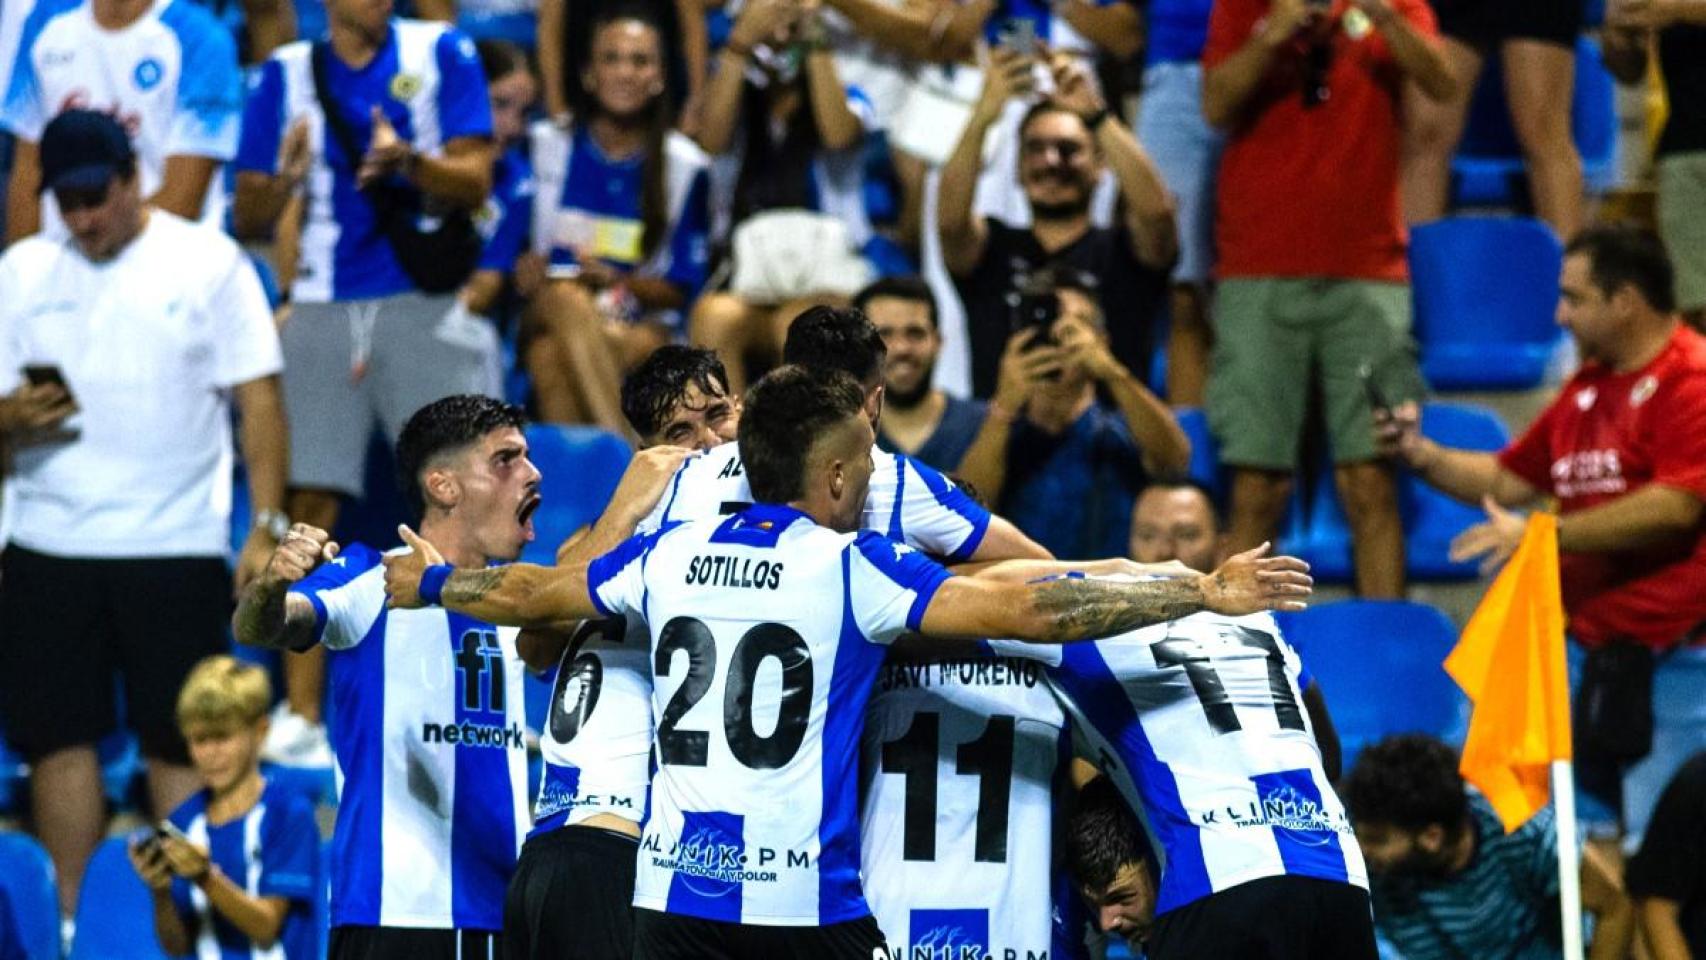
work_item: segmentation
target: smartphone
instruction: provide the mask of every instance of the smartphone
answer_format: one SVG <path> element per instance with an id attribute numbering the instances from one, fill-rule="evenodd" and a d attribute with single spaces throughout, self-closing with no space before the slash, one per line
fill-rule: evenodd
<path id="1" fill-rule="evenodd" d="M 176 825 L 167 820 L 160 820 L 156 826 L 155 831 L 156 839 L 168 837 L 188 843 L 189 839 Z"/>
<path id="2" fill-rule="evenodd" d="M 59 386 L 69 397 L 72 393 L 58 365 L 44 364 L 29 364 L 22 368 L 26 379 L 32 386 L 40 386 L 50 384 Z"/>
<path id="3" fill-rule="evenodd" d="M 1036 26 L 1034 21 L 1028 18 L 1014 17 L 1008 19 L 999 31 L 998 44 L 1005 49 L 1021 55 L 1033 55 L 1036 51 Z"/>
<path id="4" fill-rule="evenodd" d="M 1359 378 L 1372 411 L 1383 411 L 1390 412 L 1394 406 L 1376 381 L 1372 366 L 1368 364 L 1364 364 L 1359 371 Z"/>
<path id="5" fill-rule="evenodd" d="M 1039 332 L 1028 342 L 1027 351 L 1055 344 L 1052 328 L 1060 313 L 1059 297 L 1053 290 L 1039 293 L 1022 293 L 1013 308 L 1010 320 L 1011 332 L 1016 333 L 1033 329 Z"/>

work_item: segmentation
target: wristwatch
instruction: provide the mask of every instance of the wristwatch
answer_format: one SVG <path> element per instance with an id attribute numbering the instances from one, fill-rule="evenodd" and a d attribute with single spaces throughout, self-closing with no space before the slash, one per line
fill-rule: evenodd
<path id="1" fill-rule="evenodd" d="M 274 509 L 261 509 L 255 513 L 253 520 L 253 527 L 264 531 L 276 542 L 282 543 L 288 534 L 291 527 L 291 522 L 289 518 L 283 511 Z"/>

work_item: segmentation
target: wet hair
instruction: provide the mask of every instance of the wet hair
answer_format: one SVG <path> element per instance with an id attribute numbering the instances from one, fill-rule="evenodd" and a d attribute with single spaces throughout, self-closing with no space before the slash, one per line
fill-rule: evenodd
<path id="1" fill-rule="evenodd" d="M 939 329 L 938 309 L 935 298 L 929 286 L 922 278 L 915 276 L 895 276 L 880 279 L 870 284 L 855 294 L 852 302 L 854 307 L 862 311 L 868 311 L 868 306 L 872 300 L 887 298 L 926 305 L 930 324 L 933 330 Z"/>
<path id="2" fill-rule="evenodd" d="M 1112 886 L 1121 869 L 1128 866 L 1142 866 L 1148 858 L 1148 843 L 1141 826 L 1113 783 L 1105 776 L 1098 776 L 1085 785 L 1077 794 L 1065 828 L 1065 855 L 1068 871 L 1080 887 L 1099 895 Z"/>
<path id="3" fill-rule="evenodd" d="M 1437 823 L 1453 834 L 1459 828 L 1469 809 L 1463 781 L 1458 771 L 1459 757 L 1454 749 L 1434 737 L 1418 734 L 1391 736 L 1363 750 L 1339 790 L 1353 822 L 1395 827 L 1409 831 L 1418 831 Z"/>
<path id="4" fill-rule="evenodd" d="M 752 386 L 746 395 L 738 435 L 742 462 L 755 501 L 766 503 L 787 503 L 799 499 L 804 493 L 806 468 L 817 439 L 853 416 L 863 416 L 864 388 L 845 372 L 791 365 L 776 368 Z"/>
<path id="5" fill-rule="evenodd" d="M 1675 309 L 1673 267 L 1659 238 L 1649 230 L 1625 224 L 1590 226 L 1575 235 L 1566 247 L 1566 255 L 1584 255 L 1589 257 L 1591 281 L 1607 299 L 1625 284 L 1632 286 L 1653 309 L 1667 314 Z"/>
<path id="6" fill-rule="evenodd" d="M 532 71 L 526 52 L 516 44 L 500 39 L 489 38 L 476 41 L 475 47 L 487 83 L 492 84 L 515 73 Z"/>
<path id="7" fill-rule="evenodd" d="M 783 349 L 783 362 L 818 369 L 837 370 L 848 374 L 861 385 L 872 384 L 879 377 L 888 350 L 880 335 L 861 309 L 818 305 L 803 311 L 789 326 Z"/>
<path id="8" fill-rule="evenodd" d="M 652 437 L 660 430 L 676 406 L 682 402 L 689 386 L 695 386 L 706 395 L 729 396 L 728 378 L 724 365 L 715 352 L 709 349 L 670 344 L 659 348 L 632 370 L 622 381 L 620 399 L 622 411 L 632 427 L 642 437 Z"/>
<path id="9" fill-rule="evenodd" d="M 397 442 L 396 453 L 398 479 L 412 514 L 417 522 L 425 515 L 426 503 L 421 481 L 421 473 L 441 456 L 461 450 L 494 430 L 507 427 L 519 429 L 525 424 L 525 413 L 521 408 L 484 395 L 463 394 L 449 396 L 433 402 L 415 412 L 406 423 Z"/>

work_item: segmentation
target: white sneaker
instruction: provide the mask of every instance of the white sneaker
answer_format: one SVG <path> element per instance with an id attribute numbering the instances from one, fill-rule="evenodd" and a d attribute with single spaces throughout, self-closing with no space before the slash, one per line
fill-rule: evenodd
<path id="1" fill-rule="evenodd" d="M 280 702 L 273 712 L 269 731 L 262 747 L 261 756 L 265 760 L 285 766 L 315 768 L 330 768 L 334 763 L 324 725 L 311 722 L 291 711 L 286 702 Z"/>

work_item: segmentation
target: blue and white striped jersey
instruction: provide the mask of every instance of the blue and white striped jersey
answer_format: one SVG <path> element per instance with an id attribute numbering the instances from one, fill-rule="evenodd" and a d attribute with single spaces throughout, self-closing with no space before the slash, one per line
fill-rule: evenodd
<path id="1" fill-rule="evenodd" d="M 232 37 L 203 6 L 188 0 L 158 0 L 137 22 L 122 30 L 109 31 L 96 24 L 90 3 L 73 0 L 39 0 L 24 25 L 13 70 L 0 112 L 0 125 L 25 141 L 38 142 L 47 123 L 66 109 L 90 109 L 112 114 L 130 134 L 136 153 L 142 194 L 149 197 L 160 188 L 168 156 L 191 156 L 228 160 L 236 154 L 242 101 L 242 82 Z M 43 200 L 43 224 L 49 236 L 64 235 L 56 208 L 50 195 Z"/>
<path id="2" fill-rule="evenodd" d="M 535 833 L 610 813 L 639 823 L 645 811 L 653 730 L 651 665 L 648 626 L 640 615 L 629 615 L 621 626 L 609 621 L 583 627 L 564 655 L 553 691 L 548 721 L 540 737 L 544 771 L 535 812 Z M 987 527 L 990 515 L 933 469 L 914 460 L 873 449 L 878 464 L 869 488 L 864 526 L 929 554 L 963 559 L 971 556 Z M 691 460 L 678 471 L 666 501 L 639 528 L 641 532 L 656 531 L 663 523 L 716 518 L 747 508 L 751 498 L 735 444 L 729 443 Z"/>
<path id="3" fill-rule="evenodd" d="M 354 175 L 361 157 L 347 157 L 326 125 L 315 93 L 311 56 L 313 44 L 303 41 L 281 46 L 254 76 L 243 115 L 242 134 L 235 162 L 236 170 L 276 174 L 279 149 L 286 131 L 299 118 L 307 118 L 313 159 L 306 182 L 307 203 L 298 272 L 291 293 L 300 302 L 346 301 L 385 297 L 414 289 L 377 225 L 373 208 L 356 187 Z M 334 55 L 328 57 L 327 72 L 334 99 L 358 144 L 365 145 L 371 137 L 371 109 L 379 107 L 399 134 L 424 155 L 438 156 L 446 142 L 463 137 L 489 138 L 492 134 L 490 102 L 473 41 L 445 24 L 394 18 L 387 37 L 370 63 L 353 70 Z"/>
<path id="4" fill-rule="evenodd" d="M 387 610 L 379 552 L 353 543 L 290 590 L 311 600 L 316 614 L 316 639 L 329 650 L 330 738 L 343 779 L 331 851 L 332 925 L 501 930 L 504 893 L 528 824 L 522 663 L 515 651 L 515 628 L 495 627 L 444 609 Z"/>
<path id="5" fill-rule="evenodd" d="M 1069 748 L 1063 711 L 1050 689 L 1043 665 L 1034 659 L 974 656 L 965 658 L 906 661 L 891 658 L 881 670 L 867 710 L 863 740 L 862 855 L 865 893 L 893 956 L 907 960 L 959 960 L 963 957 L 1049 958 L 1053 939 L 1054 789 Z"/>
<path id="6" fill-rule="evenodd" d="M 315 928 L 314 900 L 322 895 L 319 834 L 312 803 L 301 794 L 275 783 L 266 783 L 258 803 L 240 818 L 218 825 L 210 824 L 206 813 L 211 794 L 206 790 L 196 792 L 167 817 L 194 843 L 208 849 L 211 860 L 227 878 L 251 896 L 278 897 L 291 901 L 278 937 L 270 947 L 260 947 L 212 907 L 205 892 L 180 877 L 172 881 L 171 894 L 174 905 L 194 935 L 193 950 L 197 960 L 314 960 L 318 955 L 318 933 Z"/>
<path id="7" fill-rule="evenodd" d="M 642 838 L 634 904 L 638 907 L 719 921 L 771 926 L 823 926 L 869 915 L 860 884 L 857 761 L 865 704 L 889 642 L 905 630 L 918 628 L 930 600 L 949 573 L 914 550 L 874 533 L 838 534 L 785 505 L 756 505 L 727 518 L 687 522 L 631 539 L 590 566 L 587 577 L 594 601 L 608 617 L 639 611 L 651 626 L 657 769 Z"/>
<path id="8" fill-rule="evenodd" d="M 1162 862 L 1158 915 L 1218 892 L 1263 877 L 1296 875 L 1369 886 L 1364 862 L 1342 805 L 1325 774 L 1310 720 L 1301 703 L 1301 661 L 1269 614 L 1232 618 L 1205 613 L 1092 642 L 1045 648 L 1005 640 L 990 643 L 1003 654 L 1042 658 L 1091 759 L 1107 773 L 1139 814 Z"/>

